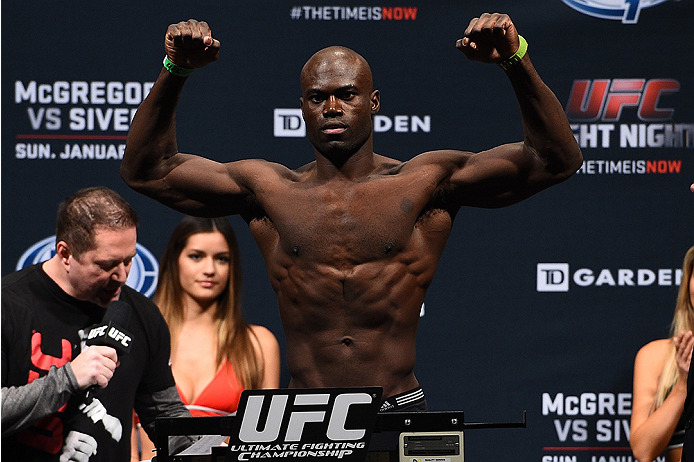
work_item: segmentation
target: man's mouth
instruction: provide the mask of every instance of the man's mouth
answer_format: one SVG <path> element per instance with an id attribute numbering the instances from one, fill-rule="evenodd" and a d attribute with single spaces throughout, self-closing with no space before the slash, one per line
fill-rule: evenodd
<path id="1" fill-rule="evenodd" d="M 325 133 L 330 135 L 339 134 L 343 133 L 346 129 L 346 126 L 342 124 L 327 124 L 323 126 L 321 130 Z"/>

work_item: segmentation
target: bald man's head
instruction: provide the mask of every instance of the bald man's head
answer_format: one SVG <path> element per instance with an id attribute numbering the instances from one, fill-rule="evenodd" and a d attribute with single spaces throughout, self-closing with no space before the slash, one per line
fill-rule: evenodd
<path id="1" fill-rule="evenodd" d="M 331 46 L 322 49 L 313 54 L 305 64 L 302 69 L 301 74 L 301 82 L 302 92 L 305 91 L 308 80 L 312 79 L 318 76 L 326 77 L 330 76 L 335 77 L 344 77 L 348 75 L 358 75 L 365 79 L 369 86 L 366 90 L 371 91 L 373 88 L 373 76 L 368 62 L 360 54 L 349 48 L 341 46 Z"/>
<path id="2" fill-rule="evenodd" d="M 372 116 L 378 112 L 380 107 L 380 93 L 373 89 L 373 80 L 371 70 L 366 60 L 359 54 L 348 48 L 337 46 L 331 46 L 315 53 L 305 64 L 301 73 L 301 108 L 306 127 L 306 134 L 316 150 L 336 163 L 344 161 L 360 149 L 372 150 L 369 140 L 373 134 Z"/>

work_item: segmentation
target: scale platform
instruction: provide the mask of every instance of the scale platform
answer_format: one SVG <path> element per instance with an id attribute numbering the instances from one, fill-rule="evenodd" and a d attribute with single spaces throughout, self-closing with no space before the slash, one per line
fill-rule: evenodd
<path id="1" fill-rule="evenodd" d="M 264 461 L 290 462 L 464 462 L 464 433 L 468 430 L 490 428 L 526 428 L 526 411 L 520 421 L 491 423 L 466 423 L 463 411 L 390 412 L 378 413 L 381 389 L 377 387 L 356 388 L 249 390 L 243 392 L 237 416 L 224 417 L 158 418 L 156 424 L 157 462 L 260 462 Z M 171 455 L 168 450 L 170 436 L 199 435 L 202 440 L 186 450 Z"/>

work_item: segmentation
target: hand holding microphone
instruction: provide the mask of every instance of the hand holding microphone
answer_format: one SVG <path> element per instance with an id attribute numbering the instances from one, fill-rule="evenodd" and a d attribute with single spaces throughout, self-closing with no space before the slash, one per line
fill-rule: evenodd
<path id="1" fill-rule="evenodd" d="M 93 346 L 80 353 L 71 363 L 72 369 L 77 379 L 78 384 L 82 389 L 93 386 L 100 387 L 105 387 L 111 379 L 118 364 L 118 356 L 115 349 L 105 346 Z"/>
<path id="2" fill-rule="evenodd" d="M 105 387 L 111 379 L 119 362 L 117 356 L 127 354 L 130 350 L 133 336 L 126 329 L 128 325 L 132 308 L 127 303 L 120 301 L 114 301 L 108 307 L 102 322 L 92 327 L 88 333 L 86 343 L 90 347 L 81 353 L 72 361 L 71 365 L 79 384 L 83 388 L 88 387 L 87 396 L 100 387 Z"/>

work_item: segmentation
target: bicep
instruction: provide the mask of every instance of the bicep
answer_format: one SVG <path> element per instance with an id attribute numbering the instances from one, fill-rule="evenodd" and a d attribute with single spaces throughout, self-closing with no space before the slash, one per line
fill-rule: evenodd
<path id="1" fill-rule="evenodd" d="M 246 198 L 253 193 L 254 179 L 263 177 L 263 165 L 261 161 L 250 160 L 222 163 L 198 156 L 179 153 L 169 159 L 161 166 L 159 174 L 142 185 L 141 191 L 159 201 L 181 212 L 196 215 L 218 216 L 242 213 Z"/>
<path id="2" fill-rule="evenodd" d="M 553 175 L 548 171 L 544 162 L 534 153 L 533 149 L 520 142 L 502 145 L 485 151 L 468 155 L 464 162 L 457 166 L 451 175 L 450 180 L 451 190 L 458 194 L 460 205 L 467 205 L 483 207 L 501 207 L 518 202 L 556 183 Z"/>

